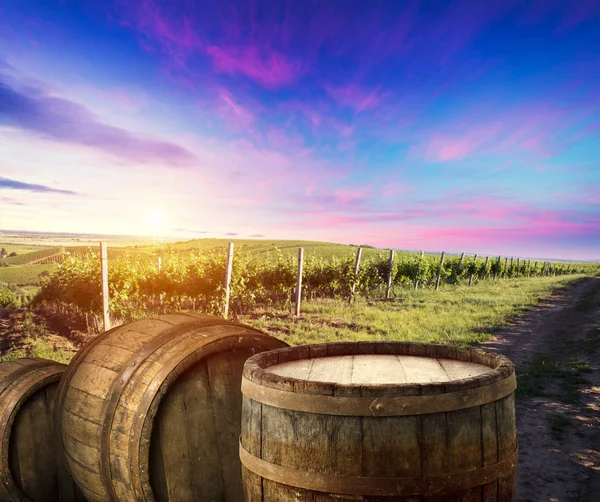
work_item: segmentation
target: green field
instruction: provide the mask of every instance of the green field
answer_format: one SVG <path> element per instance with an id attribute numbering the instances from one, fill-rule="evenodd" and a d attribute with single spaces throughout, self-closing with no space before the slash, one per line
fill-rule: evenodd
<path id="1" fill-rule="evenodd" d="M 36 285 L 40 285 L 40 273 L 47 271 L 51 273 L 58 266 L 54 264 L 42 264 L 40 265 L 28 265 L 18 266 L 0 267 L 0 283 L 16 284 L 17 286 Z"/>
<path id="2" fill-rule="evenodd" d="M 586 276 L 581 275 L 566 277 L 541 277 L 493 282 L 483 282 L 471 287 L 465 286 L 446 286 L 437 291 L 429 289 L 417 290 L 405 290 L 399 299 L 377 301 L 360 298 L 352 305 L 337 300 L 319 300 L 303 304 L 301 317 L 297 318 L 288 310 L 259 310 L 240 317 L 241 321 L 269 332 L 292 345 L 341 341 L 411 341 L 465 345 L 469 345 L 486 340 L 499 328 L 518 315 L 558 290 L 567 287 Z"/>
<path id="3" fill-rule="evenodd" d="M 0 249 L 3 248 L 7 251 L 7 255 L 8 254 L 15 252 L 19 255 L 42 250 L 48 248 L 48 246 L 34 245 L 19 244 L 5 243 L 0 243 Z"/>

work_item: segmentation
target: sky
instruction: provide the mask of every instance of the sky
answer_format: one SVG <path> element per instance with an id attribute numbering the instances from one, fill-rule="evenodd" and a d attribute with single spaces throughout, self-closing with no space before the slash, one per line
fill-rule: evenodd
<path id="1" fill-rule="evenodd" d="M 162 235 L 186 239 L 210 237 L 305 239 L 407 249 L 552 258 L 600 260 L 600 0 L 375 1 L 331 0 L 194 1 L 188 0 L 2 0 L 0 10 L 0 229 L 134 235 Z"/>

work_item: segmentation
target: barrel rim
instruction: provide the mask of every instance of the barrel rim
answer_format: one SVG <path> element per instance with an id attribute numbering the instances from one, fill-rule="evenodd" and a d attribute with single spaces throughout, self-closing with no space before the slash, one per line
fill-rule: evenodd
<path id="1" fill-rule="evenodd" d="M 0 459 L 5 475 L 3 482 L 4 488 L 10 494 L 23 500 L 30 500 L 14 479 L 12 472 L 9 453 L 12 428 L 17 415 L 28 398 L 48 385 L 59 382 L 67 367 L 64 363 L 40 358 L 23 358 L 30 360 L 34 360 L 39 364 L 31 364 L 22 368 L 31 368 L 30 372 L 18 371 L 19 376 L 3 389 L 3 392 L 26 381 L 32 381 L 33 385 L 29 386 L 23 393 L 15 395 L 9 403 L 5 403 L 4 411 L 0 416 L 0 439 L 2 443 L 3 455 Z"/>
<path id="2" fill-rule="evenodd" d="M 299 394 L 315 394 L 331 396 L 342 392 L 346 395 L 359 395 L 363 393 L 374 396 L 379 394 L 389 396 L 395 395 L 412 396 L 427 394 L 441 394 L 493 384 L 514 375 L 514 365 L 508 358 L 500 354 L 476 348 L 439 344 L 429 344 L 410 342 L 359 342 L 340 342 L 290 347 L 264 352 L 251 357 L 246 361 L 243 372 L 243 378 L 260 385 L 293 392 Z M 268 367 L 294 360 L 362 354 L 383 355 L 407 355 L 439 358 L 477 363 L 487 366 L 491 369 L 483 374 L 443 382 L 415 383 L 351 384 L 345 383 L 312 381 L 279 375 L 265 371 Z"/>
<path id="3" fill-rule="evenodd" d="M 156 386 L 151 382 L 140 402 L 132 429 L 129 448 L 130 454 L 129 468 L 134 486 L 134 490 L 144 494 L 146 500 L 154 500 L 154 488 L 149 478 L 150 470 L 150 454 L 151 440 L 154 422 L 162 401 L 168 390 L 180 377 L 184 373 L 196 363 L 221 351 L 226 347 L 242 349 L 247 348 L 253 349 L 257 348 L 256 341 L 263 341 L 267 344 L 272 343 L 282 344 L 283 348 L 287 348 L 287 343 L 265 332 L 247 325 L 237 324 L 232 322 L 225 325 L 246 329 L 251 332 L 242 337 L 243 332 L 237 331 L 217 339 L 207 340 L 207 343 L 191 351 L 185 358 L 175 357 L 165 363 L 164 368 L 154 377 L 153 382 L 160 381 L 160 385 Z"/>

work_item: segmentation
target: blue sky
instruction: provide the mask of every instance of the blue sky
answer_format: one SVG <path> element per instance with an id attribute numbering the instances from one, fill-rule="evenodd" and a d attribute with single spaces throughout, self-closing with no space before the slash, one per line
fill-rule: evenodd
<path id="1" fill-rule="evenodd" d="M 0 229 L 128 234 L 162 234 L 184 238 L 225 236 L 309 239 L 371 244 L 384 247 L 600 260 L 600 1 L 373 2 L 351 1 L 89 1 L 8 0 L 0 11 Z"/>

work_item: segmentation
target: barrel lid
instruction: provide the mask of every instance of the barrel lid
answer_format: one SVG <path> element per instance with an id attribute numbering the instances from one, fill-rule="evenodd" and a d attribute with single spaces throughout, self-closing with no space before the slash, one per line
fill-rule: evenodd
<path id="1" fill-rule="evenodd" d="M 392 384 L 445 382 L 462 379 L 484 374 L 492 369 L 488 366 L 478 363 L 440 358 L 405 355 L 381 354 L 359 354 L 353 355 L 323 357 L 285 362 L 265 368 L 265 372 L 287 377 L 314 382 L 330 382 L 338 384 Z"/>
<path id="2" fill-rule="evenodd" d="M 297 393 L 329 395 L 414 395 L 449 393 L 484 386 L 509 378 L 514 379 L 514 366 L 510 360 L 499 354 L 475 348 L 405 342 L 339 342 L 283 348 L 258 354 L 248 359 L 244 367 L 242 387 L 250 382 L 256 385 Z"/>

